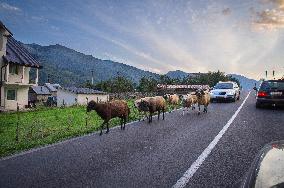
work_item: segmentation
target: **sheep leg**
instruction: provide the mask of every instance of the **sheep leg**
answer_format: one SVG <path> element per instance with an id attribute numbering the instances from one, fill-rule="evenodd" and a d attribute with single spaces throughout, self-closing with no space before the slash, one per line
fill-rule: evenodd
<path id="1" fill-rule="evenodd" d="M 121 131 L 123 128 L 123 118 L 120 118 Z"/>
<path id="2" fill-rule="evenodd" d="M 204 113 L 207 113 L 207 106 L 204 106 Z"/>
<path id="3" fill-rule="evenodd" d="M 107 128 L 106 135 L 109 131 L 109 122 L 107 122 Z"/>
<path id="4" fill-rule="evenodd" d="M 199 109 L 198 114 L 199 116 L 200 114 L 200 104 L 198 104 Z"/>
<path id="5" fill-rule="evenodd" d="M 185 112 L 184 108 L 183 111 L 182 115 L 184 116 L 184 110 Z"/>
<path id="6" fill-rule="evenodd" d="M 104 124 L 107 122 L 104 121 L 101 126 L 100 137 L 102 134 L 102 132 L 104 128 Z"/>
<path id="7" fill-rule="evenodd" d="M 160 109 L 158 112 L 158 121 L 160 118 Z"/>
<path id="8" fill-rule="evenodd" d="M 163 107 L 163 121 L 165 119 L 164 115 L 165 113 L 165 109 Z"/>
<path id="9" fill-rule="evenodd" d="M 124 123 L 123 130 L 125 130 L 126 120 L 127 122 L 127 117 L 125 115 L 124 119 Z"/>

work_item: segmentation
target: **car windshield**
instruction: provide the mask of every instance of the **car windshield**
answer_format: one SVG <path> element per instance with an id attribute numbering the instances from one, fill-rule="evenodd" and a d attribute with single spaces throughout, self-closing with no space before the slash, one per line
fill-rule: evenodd
<path id="1" fill-rule="evenodd" d="M 219 83 L 213 88 L 216 89 L 232 89 L 233 88 L 233 84 L 231 83 Z"/>
<path id="2" fill-rule="evenodd" d="M 284 81 L 266 81 L 261 84 L 261 88 L 259 89 L 264 90 L 273 89 L 284 90 Z"/>

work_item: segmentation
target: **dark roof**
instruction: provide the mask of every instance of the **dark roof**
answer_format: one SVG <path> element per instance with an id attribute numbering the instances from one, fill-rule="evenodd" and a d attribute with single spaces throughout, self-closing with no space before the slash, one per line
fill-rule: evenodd
<path id="1" fill-rule="evenodd" d="M 50 90 L 48 91 L 55 92 L 58 90 L 58 88 L 62 88 L 61 87 L 59 84 L 55 84 L 45 83 L 45 86 Z"/>
<path id="2" fill-rule="evenodd" d="M 10 36 L 12 36 L 13 35 L 11 31 L 3 24 L 4 23 L 0 21 L 0 27 L 1 27 L 7 31 L 9 32 Z"/>
<path id="3" fill-rule="evenodd" d="M 31 87 L 36 94 L 41 95 L 50 95 L 51 94 L 48 89 L 47 87 L 43 86 L 33 86 Z"/>
<path id="4" fill-rule="evenodd" d="M 39 68 L 41 68 L 38 61 L 34 59 L 30 53 L 17 41 L 12 37 L 8 37 L 7 45 L 6 50 L 6 56 L 3 56 L 4 61 L 7 63 L 12 63 L 24 66 Z"/>
<path id="5" fill-rule="evenodd" d="M 73 93 L 80 94 L 104 94 L 106 93 L 98 90 L 97 90 L 86 88 L 85 88 L 70 87 L 66 88 L 63 89 Z"/>

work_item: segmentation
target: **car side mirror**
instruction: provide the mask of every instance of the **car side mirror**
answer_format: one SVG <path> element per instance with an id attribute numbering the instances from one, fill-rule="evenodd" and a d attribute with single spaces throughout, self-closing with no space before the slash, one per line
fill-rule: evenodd
<path id="1" fill-rule="evenodd" d="M 252 88 L 256 91 L 258 90 L 257 87 Z"/>

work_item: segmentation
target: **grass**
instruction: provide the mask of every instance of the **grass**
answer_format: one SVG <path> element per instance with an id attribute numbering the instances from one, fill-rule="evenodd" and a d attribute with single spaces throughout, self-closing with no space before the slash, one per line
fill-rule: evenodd
<path id="1" fill-rule="evenodd" d="M 61 108 L 40 108 L 35 111 L 12 113 L 4 113 L 0 114 L 0 157 L 2 157 L 16 153 L 20 151 L 27 150 L 32 148 L 54 143 L 74 137 L 94 132 L 95 131 L 100 130 L 100 126 L 103 122 L 101 118 L 97 115 L 95 111 L 86 114 L 86 106 L 73 106 L 75 107 Z M 131 110 L 131 113 L 128 122 L 134 121 L 139 119 L 139 115 L 137 110 L 134 106 L 134 101 L 129 99 L 128 104 Z M 110 127 L 118 126 L 120 122 L 118 118 L 115 118 L 110 121 Z M 18 142 L 17 139 L 17 121 L 18 123 Z M 168 108 L 172 110 L 172 107 Z"/>

